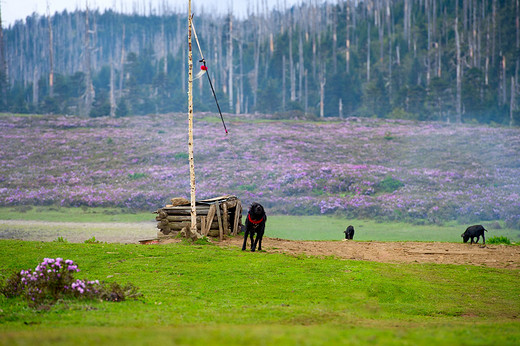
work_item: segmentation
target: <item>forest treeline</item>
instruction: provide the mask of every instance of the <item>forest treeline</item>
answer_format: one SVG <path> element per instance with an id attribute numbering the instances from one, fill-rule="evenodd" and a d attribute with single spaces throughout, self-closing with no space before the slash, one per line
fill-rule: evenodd
<path id="1" fill-rule="evenodd" d="M 520 61 L 520 0 L 348 0 L 323 3 L 308 1 L 290 8 L 252 11 L 242 20 L 230 15 L 195 13 L 194 21 L 199 40 L 222 110 L 231 113 L 269 113 L 284 117 L 337 117 L 360 116 L 465 122 L 497 123 L 511 126 L 520 123 L 518 92 Z M 152 14 L 123 14 L 112 11 L 81 11 L 56 13 L 51 16 L 33 15 L 0 31 L 0 111 L 18 113 L 53 113 L 89 116 L 123 116 L 187 111 L 188 47 L 188 16 L 165 8 Z M 194 82 L 195 111 L 217 111 L 207 79 L 203 76 Z M 199 71 L 199 52 L 194 40 L 195 74 Z"/>

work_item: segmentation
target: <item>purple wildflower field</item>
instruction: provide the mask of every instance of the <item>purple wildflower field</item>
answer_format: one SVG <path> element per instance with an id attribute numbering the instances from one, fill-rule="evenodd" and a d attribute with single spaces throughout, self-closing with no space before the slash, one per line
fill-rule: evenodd
<path id="1" fill-rule="evenodd" d="M 404 221 L 423 220 L 427 222 L 501 220 L 516 228 L 520 228 L 520 128 L 498 128 L 483 126 L 352 118 L 340 121 L 315 122 L 254 120 L 227 116 L 229 135 L 225 135 L 217 117 L 197 113 L 195 121 L 195 163 L 198 199 L 227 194 L 237 195 L 243 203 L 260 202 L 273 214 L 339 214 L 349 217 Z M 189 196 L 189 171 L 187 155 L 187 117 L 183 113 L 125 118 L 84 118 L 57 116 L 33 117 L 0 116 L 0 206 L 26 205 L 99 206 L 152 210 L 169 203 L 170 197 Z"/>

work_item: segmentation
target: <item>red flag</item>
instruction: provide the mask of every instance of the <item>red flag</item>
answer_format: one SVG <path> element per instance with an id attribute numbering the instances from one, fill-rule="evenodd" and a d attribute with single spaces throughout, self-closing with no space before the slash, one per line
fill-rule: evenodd
<path id="1" fill-rule="evenodd" d="M 207 69 L 208 68 L 204 65 L 203 65 L 199 68 L 202 68 L 200 69 L 206 71 Z"/>

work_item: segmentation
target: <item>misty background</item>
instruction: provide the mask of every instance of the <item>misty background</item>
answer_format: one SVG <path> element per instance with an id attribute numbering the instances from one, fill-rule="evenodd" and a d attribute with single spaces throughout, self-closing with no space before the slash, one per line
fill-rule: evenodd
<path id="1" fill-rule="evenodd" d="M 518 3 L 509 1 L 375 0 L 371 1 L 304 2 L 294 5 L 268 7 L 266 2 L 250 2 L 248 15 L 242 17 L 231 13 L 197 12 L 194 20 L 204 55 L 222 107 L 225 112 L 240 114 L 267 113 L 289 118 L 338 117 L 355 116 L 455 122 L 474 122 L 513 125 L 518 121 L 518 84 L 520 35 Z M 164 2 L 156 8 L 151 2 L 137 2 L 130 14 L 116 10 L 82 9 L 54 13 L 50 16 L 36 13 L 2 29 L 0 67 L 0 111 L 18 113 L 46 113 L 88 116 L 125 116 L 185 111 L 187 107 L 187 14 L 184 9 Z M 195 81 L 195 111 L 216 111 L 206 79 Z M 194 58 L 198 59 L 198 49 L 194 46 Z"/>

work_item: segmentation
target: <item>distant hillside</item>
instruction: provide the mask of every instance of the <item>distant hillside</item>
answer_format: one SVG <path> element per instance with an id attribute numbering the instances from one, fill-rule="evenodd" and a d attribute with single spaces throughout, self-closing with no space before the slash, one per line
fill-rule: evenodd
<path id="1" fill-rule="evenodd" d="M 317 5 L 312 0 L 285 10 L 266 13 L 253 12 L 245 19 L 201 13 L 195 15 L 195 25 L 223 111 L 240 114 L 271 113 L 325 117 L 360 116 L 458 122 L 476 122 L 514 125 L 519 123 L 518 104 L 520 57 L 520 5 L 513 1 L 485 0 L 382 0 L 358 1 L 349 0 Z M 83 11 L 56 13 L 51 18 L 34 15 L 3 30 L 0 65 L 0 111 L 20 113 L 48 113 L 99 116 L 105 115 L 120 116 L 185 111 L 187 75 L 187 14 L 165 10 L 152 16 L 119 14 L 114 12 Z M 199 111 L 216 111 L 206 79 L 202 78 L 195 82 L 195 109 Z M 194 46 L 195 59 L 199 60 L 198 49 Z"/>
<path id="2" fill-rule="evenodd" d="M 520 130 L 469 125 L 457 126 L 431 122 L 419 122 L 358 118 L 322 122 L 249 120 L 234 116 L 226 116 L 230 133 L 226 137 L 217 117 L 197 114 L 195 124 L 195 166 L 198 199 L 235 193 L 246 205 L 254 201 L 262 203 L 271 214 L 280 213 L 297 215 L 338 214 L 349 217 L 431 223 L 458 220 L 465 223 L 489 220 L 505 220 L 509 227 L 520 228 Z M 168 203 L 171 197 L 189 196 L 189 180 L 187 150 L 187 120 L 184 114 L 122 118 L 86 118 L 55 116 L 0 117 L 0 158 L 0 206 L 28 205 L 109 206 L 152 211 Z"/>

